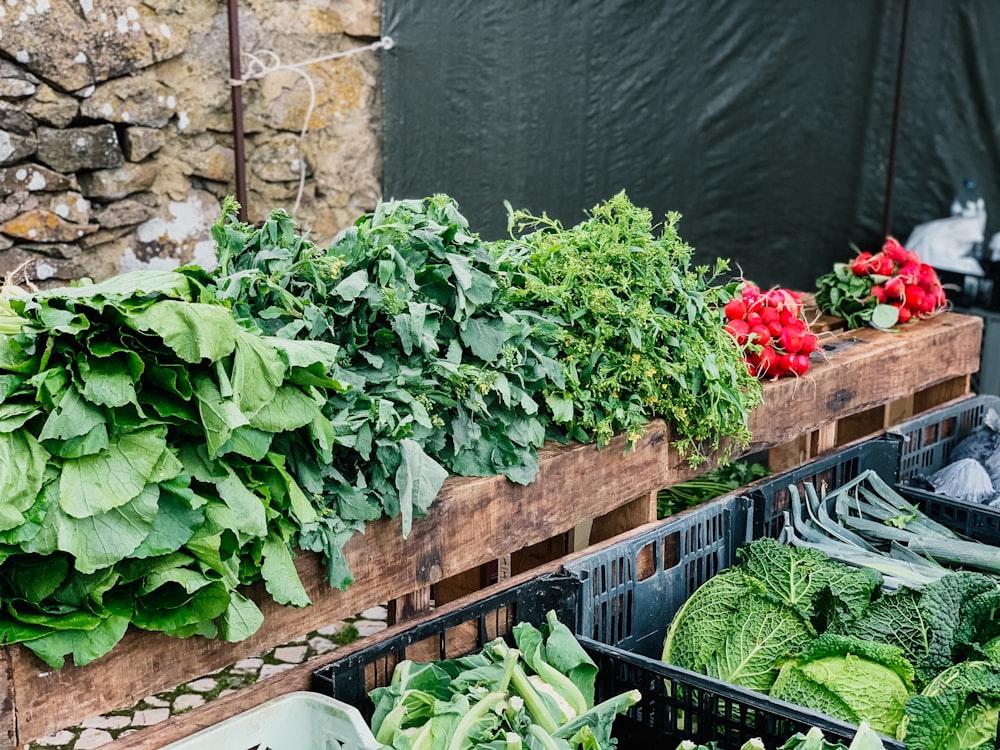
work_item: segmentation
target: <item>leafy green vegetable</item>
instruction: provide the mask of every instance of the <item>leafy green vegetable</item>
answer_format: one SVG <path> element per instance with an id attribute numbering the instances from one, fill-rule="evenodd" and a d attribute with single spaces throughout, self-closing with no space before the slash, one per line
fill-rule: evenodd
<path id="1" fill-rule="evenodd" d="M 910 750 L 968 750 L 976 748 L 993 748 L 1000 712 L 1000 666 L 995 663 L 972 661 L 958 664 L 943 671 L 917 695 L 910 698 L 906 705 L 906 716 L 899 729 L 898 736 Z"/>
<path id="2" fill-rule="evenodd" d="M 844 318 L 849 328 L 859 328 L 869 324 L 878 328 L 888 329 L 895 325 L 899 320 L 898 312 L 893 306 L 882 303 L 872 294 L 872 288 L 876 283 L 875 278 L 869 275 L 858 276 L 854 273 L 850 263 L 835 263 L 831 271 L 819 277 L 816 282 L 815 300 L 819 309 L 829 314 Z"/>
<path id="3" fill-rule="evenodd" d="M 615 433 L 624 432 L 632 443 L 640 437 L 651 418 L 663 416 L 672 425 L 675 445 L 696 465 L 710 452 L 721 451 L 724 457 L 749 440 L 748 413 L 762 400 L 762 386 L 747 370 L 740 350 L 724 328 L 721 308 L 728 300 L 729 292 L 711 282 L 728 268 L 721 259 L 714 268 L 690 266 L 693 250 L 677 235 L 678 214 L 669 214 L 659 236 L 655 235 L 650 211 L 634 206 L 622 192 L 593 209 L 587 221 L 566 229 L 559 222 L 522 211 L 512 212 L 508 221 L 513 240 L 495 244 L 494 251 L 512 286 L 506 293 L 519 305 L 536 310 L 559 323 L 545 330 L 564 374 L 564 382 L 543 382 L 543 400 L 552 420 L 565 428 L 572 439 L 604 445 Z"/>
<path id="4" fill-rule="evenodd" d="M 820 553 L 788 547 L 770 539 L 762 539 L 739 549 L 740 563 L 710 579 L 692 594 L 671 621 L 665 640 L 662 658 L 666 662 L 767 693 L 778 674 L 780 662 L 787 654 L 796 652 L 816 635 L 813 619 L 818 619 L 820 603 L 841 613 L 859 612 L 866 606 L 879 582 L 871 572 L 851 569 L 831 561 Z"/>
<path id="5" fill-rule="evenodd" d="M 914 669 L 898 648 L 885 644 L 826 633 L 807 645 L 797 658 L 784 664 L 770 692 L 772 697 L 792 702 L 855 724 L 865 720 L 878 732 L 893 736 L 903 716 L 907 699 L 913 691 Z"/>
<path id="6" fill-rule="evenodd" d="M 663 519 L 742 487 L 768 475 L 770 470 L 766 465 L 746 460 L 739 460 L 715 468 L 698 477 L 671 485 L 657 493 L 657 517 Z"/>
<path id="7" fill-rule="evenodd" d="M 571 633 L 550 611 L 540 629 L 524 622 L 514 626 L 515 649 L 499 639 L 486 644 L 480 652 L 467 657 L 419 664 L 406 660 L 397 664 L 390 685 L 374 689 L 370 694 L 375 706 L 371 724 L 377 740 L 400 750 L 435 749 L 459 750 L 470 746 L 504 748 L 514 747 L 598 750 L 613 748 L 616 743 L 610 734 L 614 717 L 636 703 L 641 698 L 637 690 L 628 691 L 594 706 L 594 685 L 596 666 Z"/>
<path id="8" fill-rule="evenodd" d="M 345 386 L 327 374 L 337 350 L 318 341 L 297 351 L 294 358 L 273 339 L 239 326 L 194 273 L 146 272 L 117 276 L 105 282 L 16 296 L 9 301 L 22 323 L 17 333 L 0 336 L 0 377 L 7 378 L 0 406 L 0 455 L 8 470 L 3 473 L 4 508 L 0 515 L 0 640 L 23 643 L 55 668 L 70 654 L 78 666 L 104 655 L 121 638 L 129 624 L 181 636 L 200 634 L 240 641 L 260 627 L 261 614 L 236 588 L 261 579 L 279 603 L 301 605 L 309 603 L 291 559 L 291 548 L 304 524 L 316 523 L 326 509 L 282 465 L 281 455 L 294 455 L 298 467 L 318 472 L 328 456 L 309 430 L 324 426 L 323 405 Z M 272 404 L 293 404 L 297 407 L 274 411 Z"/>

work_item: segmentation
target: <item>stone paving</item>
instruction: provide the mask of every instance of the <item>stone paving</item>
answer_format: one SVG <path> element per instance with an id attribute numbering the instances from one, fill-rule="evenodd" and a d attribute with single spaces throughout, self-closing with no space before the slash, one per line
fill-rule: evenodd
<path id="1" fill-rule="evenodd" d="M 170 690 L 146 697 L 135 706 L 86 720 L 80 726 L 63 729 L 25 746 L 25 750 L 91 750 L 143 727 L 155 724 L 245 686 L 279 673 L 308 659 L 384 629 L 387 623 L 387 608 L 381 606 L 368 609 L 356 616 L 315 631 L 298 640 L 279 646 L 264 654 L 244 660 Z"/>

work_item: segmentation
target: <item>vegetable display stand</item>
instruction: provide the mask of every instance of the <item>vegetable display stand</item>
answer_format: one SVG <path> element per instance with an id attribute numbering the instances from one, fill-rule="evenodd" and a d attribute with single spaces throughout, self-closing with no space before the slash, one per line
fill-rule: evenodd
<path id="1" fill-rule="evenodd" d="M 448 479 L 425 519 L 416 520 L 408 539 L 402 538 L 400 521 L 376 520 L 345 546 L 346 559 L 357 581 L 345 591 L 331 590 L 316 555 L 300 554 L 296 564 L 313 604 L 301 609 L 278 606 L 262 589 L 249 592 L 264 612 L 264 626 L 248 640 L 232 643 L 195 637 L 185 640 L 131 629 L 111 653 L 86 666 L 52 670 L 21 646 L 0 648 L 0 749 L 18 746 L 107 711 L 126 708 L 159 691 L 169 689 L 374 606 L 406 597 L 427 603 L 429 587 L 504 559 L 515 576 L 521 567 L 538 573 L 567 548 L 566 535 L 586 524 L 593 528 L 588 537 L 576 541 L 581 548 L 655 520 L 655 492 L 699 473 L 671 447 L 669 426 L 656 420 L 628 454 L 621 436 L 600 450 L 592 445 L 548 445 L 539 453 L 540 473 L 532 485 L 516 485 L 502 477 Z M 751 415 L 752 443 L 748 451 L 771 449 L 794 457 L 793 465 L 862 436 L 883 431 L 894 418 L 893 405 L 905 400 L 907 413 L 917 414 L 968 393 L 970 375 L 978 369 L 982 321 L 975 317 L 947 313 L 888 333 L 871 329 L 835 332 L 822 339 L 826 360 L 818 356 L 806 376 L 765 383 L 765 403 Z M 327 654 L 242 690 L 115 741 L 109 748 L 156 748 L 289 691 L 308 688 L 311 671 L 334 657 Z M 473 575 L 472 589 L 481 587 L 484 575 Z"/>

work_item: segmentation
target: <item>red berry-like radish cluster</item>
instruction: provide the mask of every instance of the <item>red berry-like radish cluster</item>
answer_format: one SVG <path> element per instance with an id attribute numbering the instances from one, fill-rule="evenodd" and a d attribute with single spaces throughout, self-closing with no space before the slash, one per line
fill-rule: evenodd
<path id="1" fill-rule="evenodd" d="M 947 305 L 945 292 L 933 267 L 920 261 L 918 254 L 907 250 L 895 238 L 888 237 L 879 253 L 861 252 L 851 263 L 851 271 L 858 277 L 870 277 L 873 283 L 871 294 L 880 304 L 889 304 L 897 308 L 899 324 L 905 323 L 913 317 L 929 317 L 945 309 Z"/>
<path id="2" fill-rule="evenodd" d="M 810 353 L 815 350 L 817 343 L 816 335 L 809 331 L 803 315 L 801 294 L 782 288 L 776 288 L 763 292 L 753 284 L 743 283 L 724 309 L 727 320 L 726 329 L 744 350 L 749 372 L 759 378 L 775 378 L 787 375 L 803 376 L 810 367 Z"/>

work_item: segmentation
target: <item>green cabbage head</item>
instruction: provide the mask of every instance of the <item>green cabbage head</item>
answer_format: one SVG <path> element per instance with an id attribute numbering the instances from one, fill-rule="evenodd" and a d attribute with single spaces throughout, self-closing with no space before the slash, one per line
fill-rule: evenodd
<path id="1" fill-rule="evenodd" d="M 914 668 L 899 648 L 890 645 L 827 633 L 809 643 L 798 657 L 783 664 L 771 690 L 770 695 L 855 724 L 865 721 L 876 731 L 893 737 L 903 717 L 907 700 L 913 692 Z"/>
<path id="2" fill-rule="evenodd" d="M 906 715 L 897 732 L 898 738 L 904 741 L 908 750 L 973 750 L 977 748 L 993 748 L 1000 716 L 1000 664 L 984 661 L 961 662 L 942 672 L 924 688 L 920 695 L 912 696 L 906 704 Z"/>

